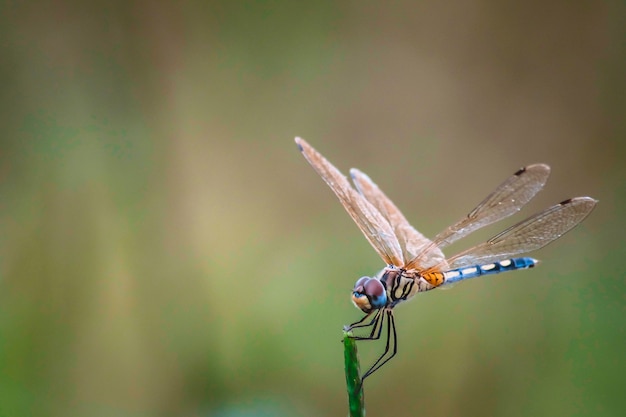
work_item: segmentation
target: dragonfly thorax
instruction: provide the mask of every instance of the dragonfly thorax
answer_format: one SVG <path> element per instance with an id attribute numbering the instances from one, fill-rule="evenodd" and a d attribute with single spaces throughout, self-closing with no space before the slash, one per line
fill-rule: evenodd
<path id="1" fill-rule="evenodd" d="M 361 277 L 355 284 L 352 294 L 352 300 L 356 307 L 366 313 L 386 307 L 392 308 L 397 304 L 410 298 L 418 292 L 429 290 L 435 288 L 419 276 L 416 271 L 409 271 L 393 266 L 388 266 L 381 271 L 376 277 Z"/>
<path id="2" fill-rule="evenodd" d="M 390 266 L 381 271 L 381 280 L 384 284 L 387 290 L 388 302 L 389 307 L 393 307 L 397 304 L 410 298 L 418 292 L 423 290 L 421 288 L 419 277 L 414 271 L 409 271 Z"/>

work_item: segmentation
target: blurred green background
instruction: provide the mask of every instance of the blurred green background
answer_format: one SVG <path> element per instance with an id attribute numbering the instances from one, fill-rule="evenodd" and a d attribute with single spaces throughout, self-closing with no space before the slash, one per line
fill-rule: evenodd
<path id="1" fill-rule="evenodd" d="M 544 261 L 538 269 L 482 279 L 420 296 L 396 311 L 400 341 L 398 357 L 366 382 L 366 402 L 369 416 L 622 416 L 626 411 L 626 299 L 625 295 L 626 111 L 626 8 L 622 2 L 456 1 L 445 2 L 289 1 L 153 2 L 2 2 L 0 21 L 0 394 L 0 416 L 334 416 L 347 414 L 340 328 L 362 317 L 348 299 L 355 278 L 376 272 L 383 265 L 331 193 L 298 152 L 292 138 L 301 135 L 345 172 L 354 165 L 368 173 L 428 237 L 468 212 L 501 181 L 525 163 L 544 162 L 553 166 L 552 179 L 524 214 L 576 195 L 591 195 L 601 202 L 584 224 L 535 256 Z M 448 254 L 495 234 L 515 218 L 455 245 Z M 375 358 L 382 344 L 360 344 L 364 368 Z"/>

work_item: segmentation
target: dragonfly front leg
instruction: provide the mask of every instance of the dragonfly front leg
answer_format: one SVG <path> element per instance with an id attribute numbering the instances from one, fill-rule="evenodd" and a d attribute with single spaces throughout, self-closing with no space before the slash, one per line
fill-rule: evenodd
<path id="1" fill-rule="evenodd" d="M 383 353 L 370 368 L 367 372 L 365 372 L 361 378 L 361 381 L 372 374 L 379 369 L 396 355 L 397 351 L 397 336 L 395 324 L 395 321 L 392 310 L 385 310 L 387 317 L 387 338 L 385 351 Z M 389 352 L 392 345 L 392 351 L 391 355 L 384 360 L 383 359 Z M 380 329 L 377 338 L 381 337 L 380 336 Z M 382 324 L 379 328 L 382 329 Z"/>
<path id="2" fill-rule="evenodd" d="M 347 332 L 354 328 L 365 327 L 373 327 L 369 336 L 359 337 L 361 336 L 350 336 L 355 340 L 377 340 L 381 337 L 384 319 L 386 316 L 387 326 L 387 333 L 385 350 L 378 358 L 370 368 L 365 372 L 361 378 L 362 381 L 379 369 L 396 355 L 397 351 L 397 336 L 394 316 L 392 309 L 381 309 L 376 312 L 374 317 L 369 323 L 362 324 L 369 316 L 369 314 L 359 321 L 349 326 L 344 327 Z"/>
<path id="3" fill-rule="evenodd" d="M 357 336 L 349 336 L 355 340 L 376 340 L 380 338 L 382 327 L 382 317 L 383 309 L 377 310 L 372 320 L 367 323 L 363 323 L 370 315 L 371 313 L 365 316 L 360 320 L 348 326 L 344 326 L 344 331 L 348 332 L 356 328 L 361 328 L 372 327 L 372 329 L 369 336 L 365 337 Z"/>

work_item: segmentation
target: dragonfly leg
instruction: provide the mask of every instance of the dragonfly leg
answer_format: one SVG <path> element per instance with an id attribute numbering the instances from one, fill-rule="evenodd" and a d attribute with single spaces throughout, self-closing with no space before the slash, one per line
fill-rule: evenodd
<path id="1" fill-rule="evenodd" d="M 397 354 L 397 336 L 395 324 L 395 320 L 393 314 L 391 310 L 385 310 L 387 317 L 387 340 L 385 350 L 381 356 L 377 360 L 370 368 L 367 372 L 365 372 L 361 378 L 361 382 L 362 381 L 379 369 Z M 385 357 L 390 351 L 390 347 L 392 347 L 391 351 L 391 355 L 386 358 Z M 378 336 L 380 336 L 380 330 Z M 381 327 L 382 330 L 382 324 Z"/>
<path id="2" fill-rule="evenodd" d="M 371 312 L 365 315 L 363 318 L 356 322 L 346 326 L 344 326 L 344 331 L 350 331 L 356 328 L 364 327 L 368 327 L 373 325 L 377 319 L 377 314 L 378 316 L 379 311 L 376 311 L 376 313 L 373 318 L 369 323 L 364 324 L 363 322 L 370 317 L 372 313 Z"/>
<path id="3" fill-rule="evenodd" d="M 369 336 L 350 336 L 355 340 L 375 340 L 379 339 L 382 330 L 383 314 L 383 310 L 377 310 L 373 318 L 369 323 L 365 324 L 361 324 L 368 316 L 366 316 L 358 322 L 355 323 L 349 326 L 344 330 L 349 331 L 355 328 L 372 327 L 372 329 Z"/>
<path id="4" fill-rule="evenodd" d="M 373 326 L 369 336 L 353 336 L 352 338 L 355 340 L 379 340 L 382 332 L 383 324 L 383 316 L 381 309 L 376 315 L 374 320 L 372 322 Z"/>

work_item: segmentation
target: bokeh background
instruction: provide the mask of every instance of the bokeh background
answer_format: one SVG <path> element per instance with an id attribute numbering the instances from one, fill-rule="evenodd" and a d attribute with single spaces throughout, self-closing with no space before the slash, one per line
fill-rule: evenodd
<path id="1" fill-rule="evenodd" d="M 301 135 L 345 172 L 355 165 L 369 174 L 428 237 L 465 214 L 500 182 L 525 163 L 544 162 L 553 166 L 552 179 L 524 214 L 576 195 L 591 195 L 601 202 L 584 224 L 535 256 L 543 260 L 540 268 L 472 281 L 449 290 L 426 293 L 396 311 L 401 350 L 395 359 L 366 382 L 366 405 L 370 416 L 622 416 L 626 411 L 625 205 L 626 201 L 626 8 L 622 2 L 568 1 L 333 1 L 298 2 L 274 1 L 2 2 L 0 20 L 0 416 L 334 416 L 347 414 L 340 328 L 362 317 L 348 299 L 355 278 L 376 272 L 383 265 L 331 193 L 298 152 L 292 138 Z M 500 231 L 512 218 L 451 248 L 448 254 Z M 383 345 L 361 344 L 363 367 L 372 362 Z"/>

